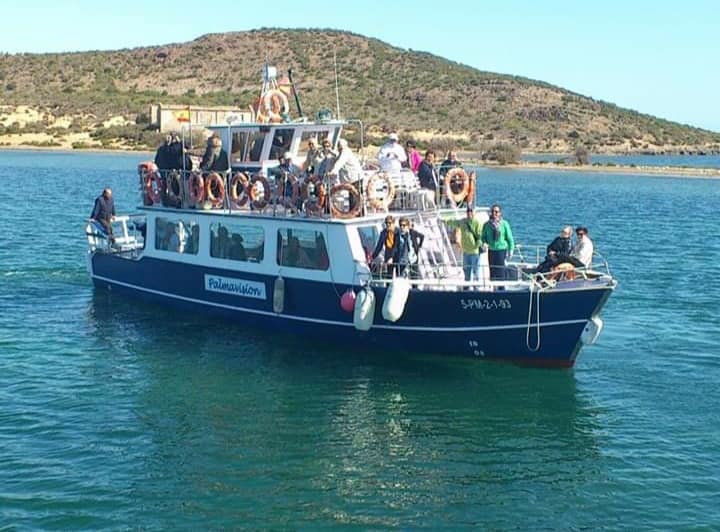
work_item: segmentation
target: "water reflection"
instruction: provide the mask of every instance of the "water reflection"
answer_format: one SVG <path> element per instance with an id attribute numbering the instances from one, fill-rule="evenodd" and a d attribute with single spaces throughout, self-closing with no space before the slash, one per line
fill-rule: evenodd
<path id="1" fill-rule="evenodd" d="M 346 522 L 376 526 L 431 522 L 458 522 L 480 511 L 477 501 L 496 500 L 492 505 L 515 504 L 532 494 L 539 499 L 550 496 L 561 486 L 571 498 L 582 485 L 599 480 L 597 428 L 592 405 L 577 393 L 573 372 L 536 370 L 472 361 L 340 351 L 301 345 L 283 338 L 277 339 L 211 318 L 170 311 L 99 292 L 89 308 L 88 321 L 102 343 L 135 358 L 139 369 L 134 411 L 150 442 L 139 454 L 141 478 L 134 485 L 135 496 L 149 502 L 159 490 L 168 495 L 162 504 L 182 513 L 184 523 L 202 522 L 203 515 L 221 502 L 228 524 L 239 517 L 247 519 L 270 498 L 328 523 Z"/>

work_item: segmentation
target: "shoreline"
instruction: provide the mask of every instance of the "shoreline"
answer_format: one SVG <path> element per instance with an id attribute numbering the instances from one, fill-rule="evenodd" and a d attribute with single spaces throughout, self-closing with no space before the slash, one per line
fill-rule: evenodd
<path id="1" fill-rule="evenodd" d="M 522 162 L 502 165 L 483 161 L 468 159 L 465 164 L 485 168 L 491 168 L 511 170 L 522 170 L 539 171 L 544 170 L 572 172 L 626 174 L 656 176 L 664 176 L 690 178 L 699 178 L 720 179 L 720 168 L 694 167 L 655 166 L 639 165 L 563 165 L 554 163 Z M 64 147 L 14 146 L 0 145 L 0 153 L 7 151 L 28 151 L 66 153 L 134 154 L 152 157 L 155 152 L 150 150 L 111 149 L 107 148 L 88 148 L 76 149 Z"/>

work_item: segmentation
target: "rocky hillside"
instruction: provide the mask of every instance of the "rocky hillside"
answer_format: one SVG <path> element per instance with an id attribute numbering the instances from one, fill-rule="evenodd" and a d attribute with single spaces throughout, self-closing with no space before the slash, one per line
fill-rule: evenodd
<path id="1" fill-rule="evenodd" d="M 245 109 L 258 94 L 262 66 L 266 58 L 281 70 L 292 66 L 305 112 L 311 116 L 320 108 L 335 109 L 334 55 L 336 54 L 342 115 L 363 119 L 373 141 L 394 128 L 426 145 L 441 147 L 455 145 L 464 150 L 483 150 L 496 143 L 509 144 L 526 151 L 567 151 L 581 145 L 592 151 L 652 151 L 677 150 L 712 151 L 720 149 L 720 134 L 690 127 L 621 108 L 538 81 L 481 71 L 426 53 L 397 48 L 380 41 L 343 31 L 263 29 L 255 31 L 207 35 L 187 43 L 104 52 L 0 55 L 0 144 L 16 143 L 19 138 L 33 139 L 24 144 L 62 145 L 70 140 L 74 146 L 155 146 L 158 136 L 147 128 L 149 104 L 158 102 L 206 105 L 235 105 Z"/>

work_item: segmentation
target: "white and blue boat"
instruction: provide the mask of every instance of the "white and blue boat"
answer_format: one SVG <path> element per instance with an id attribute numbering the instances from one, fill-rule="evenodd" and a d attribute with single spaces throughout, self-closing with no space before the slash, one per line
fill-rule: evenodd
<path id="1" fill-rule="evenodd" d="M 603 258 L 596 254 L 591 267 L 549 276 L 525 275 L 523 269 L 538 263 L 536 250 L 518 247 L 520 259 L 508 264 L 509 280 L 495 281 L 489 279 L 487 259 L 483 259 L 481 280 L 465 282 L 459 250 L 445 221 L 465 217 L 464 209 L 435 207 L 445 201 L 427 202 L 414 176 L 409 170 L 393 176 L 368 166 L 357 185 L 335 184 L 316 176 L 283 176 L 281 180 L 269 177 L 286 151 L 302 162 L 308 138 L 328 138 L 335 146 L 348 124 L 363 135 L 360 122 L 334 119 L 325 111 L 316 120 L 300 119 L 290 121 L 287 95 L 276 84 L 272 69 L 266 68 L 265 85 L 250 121 L 207 126 L 228 148 L 229 172 L 173 171 L 162 175 L 151 162 L 139 164 L 140 204 L 136 213 L 115 217 L 113 244 L 98 224 L 87 221 L 88 269 L 96 289 L 138 297 L 191 311 L 218 314 L 245 327 L 299 335 L 305 341 L 331 341 L 350 348 L 496 359 L 541 366 L 572 367 L 583 345 L 594 342 L 602 328 L 600 313 L 617 284 Z M 426 238 L 418 256 L 418 279 L 390 278 L 368 267 L 368 258 L 389 212 L 396 218 L 407 217 Z M 446 184 L 447 193 L 456 200 L 474 201 L 470 177 L 458 171 Z M 486 209 L 475 208 L 481 222 L 487 219 Z"/>

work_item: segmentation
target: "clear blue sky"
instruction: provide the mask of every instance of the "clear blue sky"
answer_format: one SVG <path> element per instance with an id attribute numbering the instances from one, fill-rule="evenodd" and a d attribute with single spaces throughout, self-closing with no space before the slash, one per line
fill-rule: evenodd
<path id="1" fill-rule="evenodd" d="M 0 32 L 0 52 L 48 52 L 116 49 L 188 41 L 207 33 L 256 29 L 263 27 L 340 29 L 374 37 L 398 47 L 428 52 L 484 70 L 517 75 L 542 80 L 597 99 L 683 123 L 720 132 L 720 3 L 714 0 L 687 0 L 683 2 L 635 0 L 597 2 L 550 0 L 544 1 L 494 0 L 413 2 L 368 0 L 361 2 L 277 0 L 269 1 L 226 0 L 145 2 L 130 0 L 108 2 L 83 0 L 48 1 L 34 0 L 5 0 L 0 8 L 3 20 Z M 272 58 L 282 67 L 280 58 Z"/>

